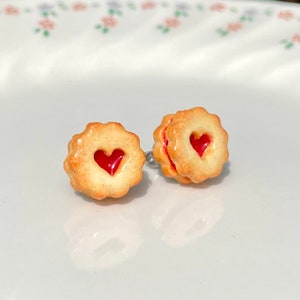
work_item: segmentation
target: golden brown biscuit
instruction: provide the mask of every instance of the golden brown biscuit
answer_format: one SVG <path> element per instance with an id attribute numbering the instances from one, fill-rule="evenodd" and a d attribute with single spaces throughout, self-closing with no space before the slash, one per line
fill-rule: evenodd
<path id="1" fill-rule="evenodd" d="M 64 168 L 70 179 L 72 187 L 77 191 L 81 192 L 90 197 L 99 200 L 109 197 L 118 198 L 123 196 L 128 192 L 129 188 L 139 183 L 142 178 L 142 169 L 145 162 L 145 155 L 140 146 L 140 142 L 138 136 L 131 132 L 128 132 L 120 123 L 112 122 L 104 124 L 95 122 L 88 124 L 82 133 L 74 135 L 68 145 L 68 154 L 64 162 Z"/>
<path id="2" fill-rule="evenodd" d="M 228 135 L 222 126 L 218 115 L 208 113 L 203 107 L 196 107 L 188 110 L 179 111 L 172 115 L 168 115 L 164 117 L 160 126 L 158 126 L 153 135 L 154 139 L 153 154 L 161 166 L 162 171 L 167 177 L 171 177 L 182 183 L 188 183 L 192 182 L 197 183 L 204 181 L 205 179 L 217 176 L 221 173 L 223 165 L 228 159 L 228 150 L 227 146 L 228 140 Z"/>

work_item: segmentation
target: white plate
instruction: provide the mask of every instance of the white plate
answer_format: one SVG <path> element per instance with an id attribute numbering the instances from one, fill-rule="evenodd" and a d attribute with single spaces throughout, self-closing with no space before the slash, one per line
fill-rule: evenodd
<path id="1" fill-rule="evenodd" d="M 1 130 L 0 215 L 0 299 L 192 299 L 295 299 L 299 298 L 300 259 L 299 214 L 300 208 L 299 171 L 300 51 L 300 6 L 268 2 L 234 2 L 190 1 L 181 6 L 167 1 L 122 2 L 88 1 L 58 3 L 52 0 L 45 5 L 40 1 L 0 1 L 0 126 Z M 195 186 L 184 186 L 165 180 L 158 171 L 145 167 L 143 181 L 121 200 L 96 203 L 72 191 L 62 166 L 67 150 L 67 144 L 72 135 L 83 130 L 89 121 L 119 121 L 129 130 L 139 134 L 144 151 L 152 148 L 152 132 L 160 122 L 163 115 L 194 106 L 202 106 L 219 115 L 230 136 L 230 159 L 220 177 Z"/>

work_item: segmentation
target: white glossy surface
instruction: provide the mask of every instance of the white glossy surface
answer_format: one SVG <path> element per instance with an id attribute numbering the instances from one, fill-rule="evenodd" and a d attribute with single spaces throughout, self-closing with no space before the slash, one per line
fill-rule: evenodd
<path id="1" fill-rule="evenodd" d="M 239 77 L 229 72 L 226 77 L 221 76 L 223 65 L 211 71 L 207 78 L 197 72 L 196 66 L 185 69 L 181 60 L 182 71 L 175 73 L 167 69 L 160 75 L 159 65 L 153 65 L 153 55 L 142 65 L 139 60 L 135 68 L 122 73 L 99 68 L 69 71 L 66 65 L 56 65 L 49 71 L 44 63 L 44 77 L 27 77 L 26 85 L 23 80 L 31 71 L 22 67 L 33 60 L 30 56 L 24 64 L 16 63 L 8 74 L 17 74 L 18 65 L 21 73 L 12 78 L 7 75 L 0 89 L 1 170 L 0 175 L 0 299 L 132 299 L 296 299 L 300 294 L 300 243 L 299 134 L 300 88 L 295 83 L 294 74 L 300 74 L 296 63 L 292 73 L 283 64 L 298 59 L 299 48 L 286 54 L 282 52 L 273 63 L 274 68 L 282 69 L 280 76 L 263 67 L 264 72 L 255 72 L 261 61 L 251 56 L 253 67 L 250 76 L 246 71 Z M 92 121 L 119 121 L 127 128 L 140 136 L 143 149 L 151 150 L 153 129 L 159 124 L 163 115 L 200 104 L 220 116 L 223 124 L 229 133 L 230 160 L 220 177 L 195 186 L 183 186 L 163 178 L 158 171 L 145 167 L 143 181 L 121 200 L 94 202 L 74 192 L 63 169 L 62 164 L 67 152 L 67 143 L 73 134 L 82 131 L 86 123 Z M 43 39 L 35 57 L 46 57 L 42 49 L 49 47 Z M 59 40 L 52 39 L 52 48 L 59 49 Z M 161 48 L 155 48 L 154 53 L 159 56 L 164 44 L 161 40 Z M 267 78 L 279 79 L 273 82 L 261 79 Z M 131 42 L 124 43 L 127 52 Z M 222 45 L 230 47 L 230 39 Z M 237 42 L 242 36 L 231 39 Z M 194 34 L 194 30 L 189 39 L 190 44 Z M 61 77 L 49 75 L 61 73 Z M 257 80 L 245 80 L 251 76 Z M 235 50 L 242 55 L 242 49 Z"/>

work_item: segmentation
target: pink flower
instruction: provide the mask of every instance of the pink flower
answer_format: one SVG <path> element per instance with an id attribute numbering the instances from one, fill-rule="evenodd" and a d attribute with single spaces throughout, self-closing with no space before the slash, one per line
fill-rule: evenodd
<path id="1" fill-rule="evenodd" d="M 141 4 L 142 8 L 142 9 L 146 10 L 147 9 L 153 9 L 156 5 L 157 4 L 153 1 L 147 1 Z"/>
<path id="2" fill-rule="evenodd" d="M 103 17 L 102 20 L 103 25 L 106 27 L 112 28 L 112 27 L 116 26 L 117 22 L 117 20 L 111 16 L 106 16 L 108 17 Z"/>
<path id="3" fill-rule="evenodd" d="M 227 26 L 227 30 L 232 32 L 240 30 L 243 26 L 242 23 L 238 22 L 234 23 L 229 23 Z"/>
<path id="4" fill-rule="evenodd" d="M 86 10 L 87 6 L 85 3 L 79 2 L 77 2 L 73 4 L 73 10 L 76 11 L 82 11 Z"/>
<path id="5" fill-rule="evenodd" d="M 296 43 L 300 43 L 300 34 L 296 34 L 292 37 L 292 41 Z"/>
<path id="6" fill-rule="evenodd" d="M 176 18 L 169 18 L 165 20 L 165 25 L 170 28 L 174 28 L 179 26 L 180 25 L 180 21 Z"/>
<path id="7" fill-rule="evenodd" d="M 226 7 L 223 3 L 214 3 L 216 4 L 212 4 L 210 8 L 212 11 L 216 11 L 220 12 L 224 10 Z"/>
<path id="8" fill-rule="evenodd" d="M 293 18 L 294 18 L 294 14 L 291 11 L 287 10 L 285 11 L 280 11 L 278 14 L 278 18 L 288 21 Z"/>
<path id="9" fill-rule="evenodd" d="M 48 19 L 44 19 L 40 21 L 39 24 L 42 29 L 47 30 L 53 30 L 55 25 L 55 24 L 52 20 Z"/>
<path id="10" fill-rule="evenodd" d="M 18 15 L 19 13 L 19 9 L 13 6 L 6 6 L 4 10 L 7 15 Z"/>

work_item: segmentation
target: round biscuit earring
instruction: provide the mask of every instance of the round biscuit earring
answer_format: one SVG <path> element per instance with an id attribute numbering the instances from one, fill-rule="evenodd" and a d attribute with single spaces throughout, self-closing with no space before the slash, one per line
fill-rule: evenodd
<path id="1" fill-rule="evenodd" d="M 154 139 L 153 156 L 160 165 L 163 173 L 165 176 L 173 178 L 179 182 L 185 184 L 192 183 L 199 183 L 209 178 L 218 176 L 221 172 L 224 164 L 228 159 L 229 154 L 227 146 L 228 140 L 228 134 L 222 126 L 220 119 L 217 115 L 210 113 L 202 107 L 196 107 L 191 109 L 179 111 L 174 114 L 170 114 L 163 117 L 161 124 L 157 127 L 153 134 Z"/>
<path id="2" fill-rule="evenodd" d="M 142 169 L 145 162 L 145 155 L 140 146 L 140 141 L 137 135 L 126 130 L 120 123 L 114 122 L 104 123 L 94 122 L 88 124 L 83 132 L 73 136 L 68 145 L 68 154 L 64 162 L 64 168 L 70 179 L 72 187 L 77 191 L 97 200 L 101 200 L 107 197 L 119 198 L 125 195 L 131 187 L 139 183 L 142 179 Z"/>

